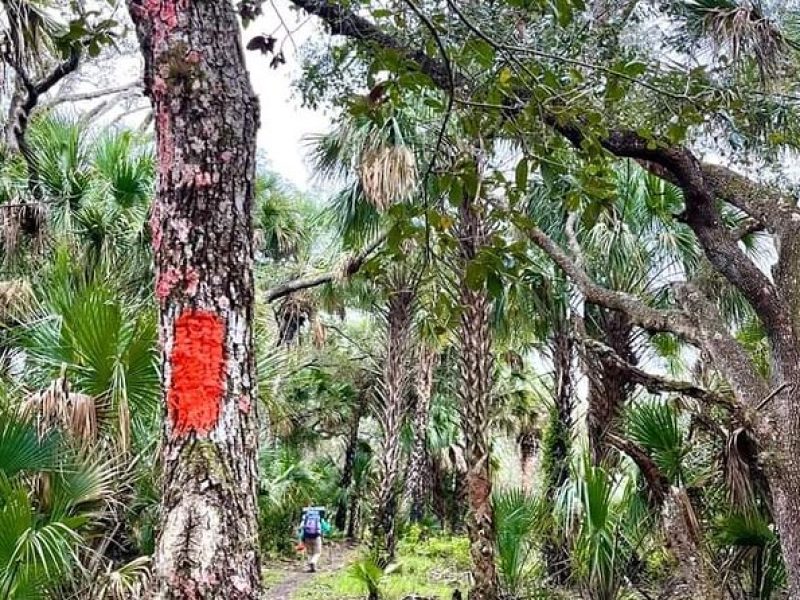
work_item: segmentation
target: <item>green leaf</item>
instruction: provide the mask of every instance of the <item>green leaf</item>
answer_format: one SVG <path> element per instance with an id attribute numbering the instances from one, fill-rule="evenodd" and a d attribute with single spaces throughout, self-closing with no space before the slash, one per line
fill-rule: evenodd
<path id="1" fill-rule="evenodd" d="M 516 185 L 519 190 L 525 190 L 527 186 L 529 171 L 529 164 L 527 158 L 523 157 L 518 163 L 515 170 L 515 181 Z"/>
<path id="2" fill-rule="evenodd" d="M 495 63 L 496 50 L 487 42 L 480 39 L 473 39 L 466 44 L 464 50 L 464 54 L 466 58 L 473 60 L 480 66 L 486 69 L 490 68 Z"/>
<path id="3" fill-rule="evenodd" d="M 486 286 L 489 293 L 493 298 L 500 298 L 503 294 L 503 283 L 498 273 L 494 271 L 489 271 L 486 276 Z"/>
<path id="4" fill-rule="evenodd" d="M 558 22 L 561 27 L 567 27 L 572 22 L 573 14 L 573 6 L 569 0 L 555 0 L 555 12 Z"/>
<path id="5" fill-rule="evenodd" d="M 483 289 L 487 275 L 486 266 L 477 261 L 472 261 L 466 265 L 465 282 L 470 290 L 477 291 Z"/>

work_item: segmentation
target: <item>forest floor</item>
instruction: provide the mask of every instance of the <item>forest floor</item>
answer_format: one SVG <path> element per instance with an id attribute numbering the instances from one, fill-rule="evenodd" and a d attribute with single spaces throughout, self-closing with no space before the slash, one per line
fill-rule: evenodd
<path id="1" fill-rule="evenodd" d="M 308 573 L 307 564 L 303 557 L 290 561 L 283 561 L 267 564 L 265 575 L 265 593 L 261 600 L 291 600 L 299 589 L 305 586 L 314 578 L 326 574 L 334 573 L 344 569 L 357 557 L 359 548 L 357 545 L 339 542 L 333 542 L 325 544 L 316 573 Z"/>

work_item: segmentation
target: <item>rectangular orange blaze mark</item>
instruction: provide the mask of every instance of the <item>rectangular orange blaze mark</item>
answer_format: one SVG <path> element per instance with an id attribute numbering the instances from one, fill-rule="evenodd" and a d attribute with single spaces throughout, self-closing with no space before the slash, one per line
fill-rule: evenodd
<path id="1" fill-rule="evenodd" d="M 207 433 L 215 427 L 218 421 L 225 382 L 224 357 L 224 325 L 219 316 L 211 312 L 194 310 L 181 313 L 176 322 L 174 343 L 171 356 L 171 383 L 167 398 L 168 410 L 175 435 L 181 435 L 194 431 L 201 434 Z"/>

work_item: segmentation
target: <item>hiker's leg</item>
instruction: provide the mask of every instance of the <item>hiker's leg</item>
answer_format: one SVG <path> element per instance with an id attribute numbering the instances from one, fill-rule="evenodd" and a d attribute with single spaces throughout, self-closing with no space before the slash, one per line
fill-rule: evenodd
<path id="1" fill-rule="evenodd" d="M 320 557 L 322 550 L 322 537 L 320 536 L 310 541 L 309 558 L 309 563 L 312 567 L 316 567 L 316 565 Z"/>
<path id="2" fill-rule="evenodd" d="M 315 539 L 306 539 L 303 541 L 305 549 L 306 559 L 309 568 L 313 567 Z"/>

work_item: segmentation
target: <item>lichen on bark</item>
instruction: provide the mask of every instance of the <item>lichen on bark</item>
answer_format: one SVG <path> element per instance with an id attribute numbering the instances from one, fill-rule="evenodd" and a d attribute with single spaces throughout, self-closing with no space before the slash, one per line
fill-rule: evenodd
<path id="1" fill-rule="evenodd" d="M 253 300 L 252 200 L 255 175 L 255 144 L 259 111 L 244 63 L 237 18 L 230 0 L 127 0 L 145 61 L 145 88 L 152 102 L 155 116 L 158 162 L 157 194 L 150 221 L 154 249 L 165 406 L 173 395 L 164 428 L 161 522 L 153 564 L 150 598 L 205 598 L 250 599 L 259 597 L 260 577 L 257 530 L 257 417 L 254 404 L 241 399 L 255 397 L 256 389 L 252 334 Z M 210 339 L 187 342 L 181 324 L 199 319 L 210 325 Z M 187 388 L 187 374 L 203 372 L 213 381 L 193 392 Z M 179 398 L 174 394 L 173 384 L 185 388 Z"/>

